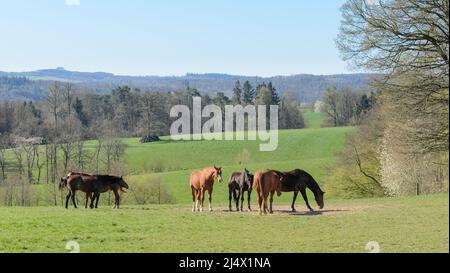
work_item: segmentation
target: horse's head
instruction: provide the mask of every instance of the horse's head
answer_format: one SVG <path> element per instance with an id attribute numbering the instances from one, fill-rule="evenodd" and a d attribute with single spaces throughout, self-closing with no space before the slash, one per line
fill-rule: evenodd
<path id="1" fill-rule="evenodd" d="M 214 166 L 215 171 L 214 174 L 215 178 L 220 182 L 222 182 L 223 181 L 222 176 L 222 167 L 218 167 Z"/>
<path id="2" fill-rule="evenodd" d="M 118 179 L 118 183 L 120 187 L 123 192 L 127 192 L 126 191 L 122 189 L 126 188 L 124 189 L 129 189 L 129 185 L 127 184 L 123 178 L 123 176 L 122 176 Z"/>
<path id="3" fill-rule="evenodd" d="M 249 171 L 245 168 L 243 172 L 244 178 L 244 182 L 248 183 L 249 187 L 251 187 L 253 182 L 254 175 Z"/>
<path id="4" fill-rule="evenodd" d="M 324 205 L 324 196 L 325 192 L 324 192 L 320 189 L 318 189 L 316 193 L 313 195 L 315 195 L 315 199 L 320 209 L 323 209 Z"/>
<path id="5" fill-rule="evenodd" d="M 65 187 L 66 187 L 68 178 L 67 176 L 63 176 L 65 177 L 61 177 L 59 185 L 59 189 L 61 190 L 62 189 Z"/>

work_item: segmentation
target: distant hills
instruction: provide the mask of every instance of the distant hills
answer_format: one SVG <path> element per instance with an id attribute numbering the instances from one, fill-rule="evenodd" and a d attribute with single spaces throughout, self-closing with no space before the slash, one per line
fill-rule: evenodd
<path id="1" fill-rule="evenodd" d="M 303 74 L 287 76 L 257 77 L 213 73 L 203 74 L 195 74 L 189 73 L 184 76 L 124 76 L 101 72 L 85 72 L 69 71 L 62 68 L 31 71 L 27 72 L 0 72 L 0 100 L 39 100 L 44 97 L 48 86 L 52 81 L 72 82 L 80 89 L 102 94 L 110 92 L 112 88 L 122 85 L 126 85 L 150 92 L 160 91 L 167 92 L 183 89 L 187 87 L 196 88 L 202 93 L 213 95 L 218 92 L 223 92 L 227 95 L 230 95 L 237 79 L 242 83 L 248 80 L 253 86 L 263 82 L 272 82 L 280 93 L 293 92 L 297 94 L 302 102 L 313 102 L 319 99 L 328 87 L 335 86 L 339 89 L 344 88 L 366 91 L 370 80 L 380 75 L 363 73 L 355 74 L 321 75 L 315 75 Z"/>

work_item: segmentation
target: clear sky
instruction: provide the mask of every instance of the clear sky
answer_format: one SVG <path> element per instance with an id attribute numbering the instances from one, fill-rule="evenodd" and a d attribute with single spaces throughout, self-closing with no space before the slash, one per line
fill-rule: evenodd
<path id="1" fill-rule="evenodd" d="M 195 73 L 221 73 L 264 76 L 302 74 L 323 74 L 348 73 L 347 66 L 340 58 L 334 42 L 339 27 L 341 15 L 339 9 L 344 0 L 191 0 L 0 0 L 0 71 L 25 71 L 62 66 L 68 70 L 87 71 L 102 71 L 125 75 L 183 75 L 188 72 Z"/>

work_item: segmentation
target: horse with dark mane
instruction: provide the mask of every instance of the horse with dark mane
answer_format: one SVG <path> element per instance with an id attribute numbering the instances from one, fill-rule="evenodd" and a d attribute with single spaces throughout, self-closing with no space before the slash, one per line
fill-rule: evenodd
<path id="1" fill-rule="evenodd" d="M 85 179 L 95 179 L 95 177 L 93 174 L 89 174 L 80 172 L 69 172 L 67 175 L 61 178 L 59 186 L 60 190 L 64 188 L 66 188 L 68 179 L 72 176 L 80 176 Z M 85 204 L 85 208 L 89 207 L 88 206 L 89 199 L 93 200 L 92 199 L 92 192 L 84 192 L 86 193 Z"/>
<path id="2" fill-rule="evenodd" d="M 251 211 L 250 198 L 251 196 L 253 179 L 254 175 L 250 173 L 246 168 L 241 172 L 236 172 L 231 175 L 229 179 L 228 185 L 229 191 L 229 210 L 232 211 L 232 207 L 231 202 L 234 197 L 236 204 L 236 210 L 239 211 L 239 200 L 241 201 L 240 210 L 243 211 L 244 196 L 244 192 L 248 192 L 247 202 L 248 200 L 248 210 Z"/>
<path id="3" fill-rule="evenodd" d="M 106 192 L 113 191 L 115 198 L 115 203 L 113 208 L 118 209 L 120 208 L 120 191 L 125 192 L 124 188 L 129 190 L 129 185 L 124 181 L 123 177 L 120 177 L 108 175 L 97 175 L 97 179 L 94 182 L 95 185 L 94 190 L 94 194 L 92 202 L 93 204 L 95 200 L 95 207 L 97 209 L 100 196 L 100 193 L 104 193 Z"/>
<path id="4" fill-rule="evenodd" d="M 66 202 L 65 207 L 68 208 L 68 202 L 70 198 L 72 198 L 72 202 L 75 208 L 77 208 L 75 197 L 78 190 L 86 193 L 86 198 L 91 195 L 91 201 L 90 208 L 94 208 L 94 201 L 97 209 L 99 200 L 100 194 L 106 192 L 113 191 L 115 196 L 115 203 L 114 208 L 119 208 L 120 204 L 120 196 L 119 191 L 124 191 L 123 188 L 127 189 L 129 188 L 128 184 L 124 181 L 122 177 L 111 176 L 107 175 L 88 175 L 78 174 L 71 173 L 66 179 L 64 178 L 61 179 L 60 187 L 65 186 L 69 190 L 66 196 Z M 86 201 L 86 208 L 87 206 L 87 199 Z"/>
<path id="5" fill-rule="evenodd" d="M 291 206 L 293 212 L 296 212 L 295 206 L 295 202 L 299 192 L 301 193 L 304 200 L 309 210 L 313 211 L 312 207 L 309 205 L 308 198 L 306 192 L 306 188 L 310 189 L 313 192 L 316 202 L 321 210 L 324 206 L 324 197 L 325 192 L 323 192 L 318 184 L 312 176 L 304 170 L 297 169 L 289 172 L 276 172 L 281 176 L 280 183 L 281 181 L 281 186 L 280 190 L 283 192 L 294 192 L 293 200 Z"/>
<path id="6" fill-rule="evenodd" d="M 207 190 L 209 198 L 209 211 L 212 211 L 212 196 L 214 180 L 219 180 L 217 181 L 222 182 L 222 168 L 214 166 L 215 167 L 208 167 L 201 171 L 197 171 L 192 173 L 190 177 L 190 186 L 192 194 L 193 201 L 193 205 L 192 212 L 198 211 L 202 212 L 203 208 L 205 193 Z"/>

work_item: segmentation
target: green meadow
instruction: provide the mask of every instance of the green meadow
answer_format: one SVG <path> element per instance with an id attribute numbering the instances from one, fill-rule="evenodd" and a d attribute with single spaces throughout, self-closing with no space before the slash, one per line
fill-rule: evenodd
<path id="1" fill-rule="evenodd" d="M 284 211 L 285 207 L 279 207 L 274 215 L 260 216 L 255 212 L 227 212 L 221 209 L 211 213 L 192 213 L 188 205 L 166 205 L 126 206 L 119 210 L 113 210 L 109 207 L 103 207 L 97 210 L 73 209 L 67 210 L 58 207 L 0 208 L 0 252 L 69 252 L 65 248 L 68 241 L 76 241 L 80 247 L 80 252 L 243 252 L 251 253 L 260 252 L 282 253 L 287 252 L 349 252 L 360 253 L 369 252 L 371 248 L 366 248 L 368 242 L 378 242 L 380 252 L 448 252 L 449 240 L 448 195 L 354 200 L 331 200 L 323 211 L 315 214 L 301 212 L 294 214 Z"/>
<path id="2" fill-rule="evenodd" d="M 325 194 L 325 209 L 308 213 L 301 197 L 297 198 L 297 213 L 291 213 L 289 209 L 292 193 L 287 193 L 275 198 L 275 214 L 258 216 L 256 197 L 252 196 L 253 212 L 228 212 L 228 198 L 227 179 L 232 172 L 246 168 L 252 171 L 262 168 L 272 168 L 282 170 L 301 168 L 311 173 L 326 190 L 328 169 L 336 162 L 336 153 L 343 148 L 346 134 L 353 131 L 354 127 L 321 128 L 322 117 L 316 113 L 307 113 L 305 117 L 309 128 L 298 130 L 279 131 L 278 149 L 273 152 L 260 152 L 258 141 L 174 141 L 165 136 L 161 142 L 142 144 L 135 138 L 125 139 L 125 159 L 130 173 L 125 179 L 130 182 L 149 183 L 156 175 L 163 183 L 165 188 L 173 198 L 173 204 L 131 205 L 132 191 L 124 194 L 122 210 L 114 210 L 104 204 L 97 210 L 56 207 L 0 207 L 0 252 L 67 252 L 66 243 L 73 240 L 79 244 L 81 252 L 285 252 L 368 252 L 367 243 L 372 240 L 379 244 L 381 252 L 447 252 L 449 239 L 449 202 L 447 194 L 429 196 L 343 200 Z M 190 172 L 212 165 L 223 166 L 224 183 L 215 183 L 213 197 L 213 212 L 191 213 L 192 203 L 189 182 Z M 87 149 L 93 149 L 95 143 L 91 141 L 86 143 Z M 312 197 L 311 206 L 318 208 Z"/>

